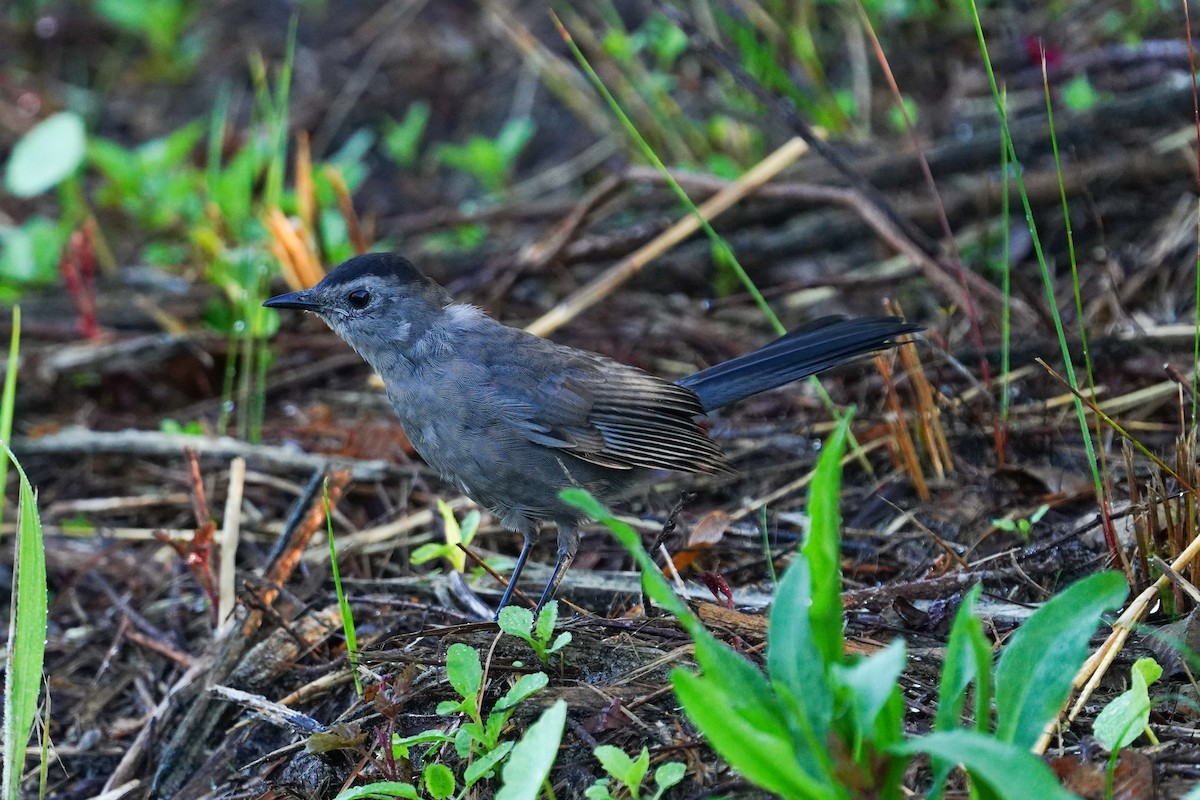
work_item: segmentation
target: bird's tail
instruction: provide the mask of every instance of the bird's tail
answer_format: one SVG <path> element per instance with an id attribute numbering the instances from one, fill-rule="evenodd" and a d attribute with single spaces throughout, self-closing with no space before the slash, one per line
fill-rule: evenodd
<path id="1" fill-rule="evenodd" d="M 755 351 L 700 371 L 676 382 L 680 385 L 695 392 L 706 412 L 822 371 L 860 355 L 896 345 L 896 337 L 922 330 L 921 326 L 908 323 L 897 317 L 884 317 L 851 319 L 828 317 L 786 335 Z"/>

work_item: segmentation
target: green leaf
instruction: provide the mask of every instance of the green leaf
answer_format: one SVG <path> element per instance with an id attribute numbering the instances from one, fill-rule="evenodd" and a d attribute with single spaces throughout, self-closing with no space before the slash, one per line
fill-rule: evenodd
<path id="1" fill-rule="evenodd" d="M 509 168 L 521 151 L 532 137 L 536 129 L 536 125 L 531 118 L 525 117 L 510 120 L 506 122 L 497 136 L 496 141 L 496 146 L 505 163 L 505 169 Z"/>
<path id="2" fill-rule="evenodd" d="M 1082 73 L 1062 84 L 1061 91 L 1064 103 L 1069 110 L 1077 112 L 1090 110 L 1098 104 L 1100 98 L 1099 94 L 1091 84 L 1086 73 Z"/>
<path id="3" fill-rule="evenodd" d="M 625 782 L 631 793 L 635 798 L 639 797 L 639 789 L 649 768 L 649 764 L 650 756 L 647 748 L 643 746 L 638 758 L 632 761 L 630 769 L 628 773 L 628 778 Z"/>
<path id="4" fill-rule="evenodd" d="M 4 702 L 2 740 L 3 755 L 1 796 L 6 800 L 18 800 L 25 759 L 25 749 L 31 734 L 41 688 L 47 626 L 47 591 L 44 540 L 34 491 L 17 459 L 3 442 L 3 457 L 9 458 L 19 475 L 18 523 L 16 536 L 9 629 L 5 658 Z"/>
<path id="5" fill-rule="evenodd" d="M 1153 658 L 1145 657 L 1137 660 L 1131 670 L 1131 687 L 1110 701 L 1093 722 L 1093 734 L 1108 750 L 1116 750 L 1132 744 L 1142 733 L 1148 725 L 1152 704 L 1148 694 L 1148 686 L 1161 677 L 1163 669 Z"/>
<path id="6" fill-rule="evenodd" d="M 1069 800 L 1075 796 L 1061 786 L 1049 767 L 1025 748 L 1004 742 L 991 736 L 968 730 L 958 730 L 947 732 L 937 732 L 898 744 L 890 748 L 891 753 L 902 755 L 924 753 L 949 762 L 963 765 L 973 780 L 985 785 L 997 796 L 1003 798 L 1036 798 L 1040 800 Z"/>
<path id="7" fill-rule="evenodd" d="M 874 730 L 876 719 L 898 686 L 898 681 L 906 659 L 905 640 L 897 638 L 881 650 L 850 665 L 837 665 L 833 671 L 842 686 L 849 690 L 849 702 L 857 730 L 863 734 L 868 734 Z"/>
<path id="8" fill-rule="evenodd" d="M 474 708 L 474 700 L 467 700 L 459 701 L 445 700 L 438 703 L 435 710 L 438 715 L 445 716 L 456 713 L 468 711 L 468 707 Z"/>
<path id="9" fill-rule="evenodd" d="M 535 638 L 541 642 L 545 643 L 550 641 L 558 619 L 559 608 L 557 600 L 551 600 L 542 610 L 538 616 L 535 634 Z"/>
<path id="10" fill-rule="evenodd" d="M 571 642 L 573 637 L 570 632 L 564 631 L 557 636 L 554 641 L 546 650 L 546 654 L 552 654 L 559 651 Z"/>
<path id="11" fill-rule="evenodd" d="M 600 745 L 594 749 L 593 753 L 603 769 L 612 777 L 635 790 L 640 784 L 640 780 L 635 783 L 630 779 L 634 769 L 634 760 L 627 755 L 622 749 L 609 745 Z"/>
<path id="12" fill-rule="evenodd" d="M 463 540 L 462 531 L 451 507 L 439 497 L 436 503 L 443 519 L 445 544 L 443 554 L 450 563 L 455 571 L 461 573 L 465 571 L 465 554 L 458 546 Z"/>
<path id="13" fill-rule="evenodd" d="M 611 793 L 608 788 L 610 781 L 609 779 L 598 779 L 584 791 L 584 797 L 588 800 L 616 800 Z"/>
<path id="14" fill-rule="evenodd" d="M 39 215 L 32 215 L 19 226 L 0 226 L 0 280 L 21 284 L 53 284 L 59 277 L 58 262 L 60 254 L 69 236 L 62 225 Z"/>
<path id="15" fill-rule="evenodd" d="M 453 772 L 444 764 L 432 763 L 425 766 L 423 777 L 426 793 L 436 800 L 444 800 L 452 796 L 455 790 L 455 780 Z"/>
<path id="16" fill-rule="evenodd" d="M 418 547 L 410 553 L 410 559 L 411 563 L 419 565 L 438 558 L 448 553 L 445 544 L 427 543 Z"/>
<path id="17" fill-rule="evenodd" d="M 968 688 L 979 673 L 986 670 L 990 674 L 990 660 L 982 664 L 976 663 L 974 644 L 976 637 L 983 637 L 982 623 L 974 614 L 974 608 L 982 590 L 982 584 L 976 583 L 964 596 L 956 615 L 948 638 L 939 687 L 939 697 L 934 726 L 935 730 L 950 730 L 960 727 L 960 720 Z M 987 720 L 976 720 L 976 727 L 982 727 Z"/>
<path id="18" fill-rule="evenodd" d="M 1054 719 L 1070 690 L 1074 673 L 1086 657 L 1088 641 L 1095 630 L 1102 612 L 1119 606 L 1127 596 L 1128 588 L 1120 572 L 1108 571 L 1092 575 L 1077 582 L 1045 603 L 1017 631 L 1004 649 L 996 669 L 997 738 L 1025 749 L 1032 747 L 1047 725 Z"/>
<path id="19" fill-rule="evenodd" d="M 809 563 L 812 602 L 809 616 L 814 643 L 822 653 L 824 664 L 840 663 L 843 658 L 843 617 L 841 601 L 840 540 L 840 512 L 841 460 L 844 453 L 851 415 L 847 414 L 826 441 L 809 488 L 808 509 L 811 528 L 801 551 Z"/>
<path id="20" fill-rule="evenodd" d="M 686 765 L 680 762 L 671 761 L 663 764 L 658 767 L 655 772 L 655 782 L 660 791 L 668 789 L 680 783 L 686 775 Z"/>
<path id="21" fill-rule="evenodd" d="M 974 730 L 990 731 L 992 668 L 992 653 L 991 646 L 983 631 L 982 621 L 974 614 L 975 605 L 982 591 L 982 584 L 976 583 L 965 595 L 956 614 L 948 640 L 939 687 L 939 698 L 934 723 L 935 731 L 959 730 L 968 687 L 975 682 L 975 709 Z M 937 796 L 955 764 L 934 759 L 935 775 L 930 796 Z"/>
<path id="22" fill-rule="evenodd" d="M 509 709 L 546 686 L 548 682 L 548 676 L 542 672 L 524 675 L 498 700 L 493 709 L 498 711 Z"/>
<path id="23" fill-rule="evenodd" d="M 478 696 L 480 690 L 482 678 L 482 667 L 479 654 L 474 648 L 462 643 L 453 643 L 447 651 L 447 672 L 449 681 L 454 688 L 464 699 L 473 700 Z"/>
<path id="24" fill-rule="evenodd" d="M 819 779 L 805 772 L 797 760 L 791 737 L 784 723 L 762 724 L 762 719 L 743 713 L 732 713 L 730 690 L 724 685 L 725 677 L 708 679 L 680 668 L 672 669 L 671 680 L 677 696 L 687 714 L 703 733 L 716 752 L 746 778 L 761 788 L 787 798 L 843 798 L 849 795 L 831 778 Z"/>
<path id="25" fill-rule="evenodd" d="M 412 784 L 392 781 L 384 781 L 351 788 L 339 793 L 333 800 L 360 800 L 382 798 L 406 798 L 410 800 L 422 800 L 416 789 Z"/>
<path id="26" fill-rule="evenodd" d="M 14 146 L 8 160 L 5 175 L 5 184 L 9 192 L 19 197 L 32 197 L 53 187 L 73 174 L 82 162 L 86 149 L 86 134 L 82 117 L 72 112 L 59 112 L 47 118 L 30 129 Z"/>
<path id="27" fill-rule="evenodd" d="M 816 645 L 809 616 L 812 604 L 811 581 L 807 558 L 800 554 L 788 568 L 780 581 L 770 615 L 767 642 L 767 670 L 775 691 L 788 708 L 788 722 L 800 756 L 817 773 L 828 773 L 831 768 L 826 754 L 828 732 L 833 711 L 833 696 L 828 677 L 828 665 L 823 661 L 824 651 Z"/>
<path id="28" fill-rule="evenodd" d="M 527 730 L 525 734 L 515 746 L 503 769 L 503 784 L 496 795 L 496 800 L 536 800 L 556 758 L 566 720 L 567 705 L 561 698 L 548 708 Z"/>
<path id="29" fill-rule="evenodd" d="M 529 642 L 532 638 L 531 633 L 533 625 L 533 616 L 531 611 L 527 608 L 515 606 L 506 606 L 500 612 L 497 622 L 502 631 L 510 635 Z"/>
<path id="30" fill-rule="evenodd" d="M 465 770 L 463 777 L 465 787 L 469 788 L 482 779 L 487 777 L 493 770 L 509 753 L 514 746 L 514 742 L 505 742 L 475 759 Z"/>
<path id="31" fill-rule="evenodd" d="M 385 120 L 383 126 L 382 144 L 388 156 L 400 166 L 406 168 L 411 167 L 416 161 L 422 136 L 431 115 L 429 102 L 417 101 L 410 104 L 401 122 L 390 119 Z"/>

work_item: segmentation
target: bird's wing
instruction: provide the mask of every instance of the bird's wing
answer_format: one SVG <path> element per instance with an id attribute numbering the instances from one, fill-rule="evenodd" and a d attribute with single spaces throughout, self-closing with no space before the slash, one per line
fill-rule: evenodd
<path id="1" fill-rule="evenodd" d="M 493 395 L 509 424 L 525 439 L 544 446 L 561 449 L 581 459 L 607 467 L 619 469 L 662 468 L 688 472 L 731 471 L 727 459 L 697 421 L 704 413 L 694 392 L 627 365 L 603 357 L 537 340 L 547 345 L 544 360 L 531 350 L 525 365 L 517 367 L 515 377 L 503 399 Z M 539 370 L 539 364 L 554 363 L 554 369 Z"/>

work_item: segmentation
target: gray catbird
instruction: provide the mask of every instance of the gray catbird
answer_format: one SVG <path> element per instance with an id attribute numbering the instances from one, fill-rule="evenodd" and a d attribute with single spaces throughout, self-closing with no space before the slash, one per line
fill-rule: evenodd
<path id="1" fill-rule="evenodd" d="M 561 489 L 580 486 L 604 501 L 655 469 L 701 472 L 729 471 L 728 460 L 698 422 L 704 413 L 836 365 L 853 357 L 894 345 L 896 337 L 921 329 L 898 318 L 830 319 L 784 336 L 751 353 L 708 368 L 672 383 L 597 354 L 563 346 L 494 321 L 472 306 L 458 302 L 399 255 L 378 253 L 356 256 L 338 267 L 311 289 L 275 296 L 263 305 L 314 312 L 365 359 L 383 379 L 389 399 L 416 451 L 441 475 L 524 537 L 524 544 L 498 608 L 507 605 L 542 521 L 553 521 L 558 527 L 558 560 L 537 608 L 551 598 L 577 551 L 581 514 L 558 499 Z"/>

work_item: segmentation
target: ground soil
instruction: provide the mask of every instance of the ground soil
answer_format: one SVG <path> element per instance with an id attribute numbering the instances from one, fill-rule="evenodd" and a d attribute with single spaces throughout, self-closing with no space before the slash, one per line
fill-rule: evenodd
<path id="1" fill-rule="evenodd" d="M 1097 21 L 1106 9 L 1080 3 L 1071 13 L 991 11 L 986 21 L 1065 335 L 1082 376 L 1085 329 L 1096 395 L 1125 431 L 1175 470 L 1169 474 L 1109 425 L 1092 423 L 1106 497 L 1098 499 L 1068 389 L 1035 359 L 1065 371 L 1034 248 L 1014 193 L 1010 229 L 1001 226 L 1000 137 L 974 34 L 969 25 L 894 22 L 882 33 L 897 80 L 920 110 L 914 142 L 887 125 L 888 92 L 872 63 L 874 124 L 839 133 L 831 148 L 879 199 L 862 192 L 820 193 L 851 181 L 814 151 L 714 223 L 789 329 L 829 314 L 879 314 L 887 302 L 927 328 L 909 354 L 843 366 L 822 381 L 837 408 L 856 407 L 854 432 L 866 455 L 847 462 L 842 504 L 848 641 L 866 653 L 902 635 L 912 656 L 902 679 L 913 732 L 929 729 L 947 626 L 966 588 L 982 580 L 988 633 L 1001 643 L 1034 607 L 1074 580 L 1104 567 L 1127 568 L 1141 591 L 1153 577 L 1148 548 L 1170 561 L 1196 533 L 1192 373 L 1195 365 L 1197 144 L 1183 20 L 1147 23 L 1144 41 L 1119 49 Z M 483 573 L 465 582 L 409 560 L 413 547 L 442 538 L 435 500 L 471 507 L 417 459 L 362 362 L 315 319 L 287 319 L 273 340 L 261 445 L 160 433 L 164 422 L 217 424 L 229 339 L 207 331 L 202 314 L 216 292 L 183 263 L 179 281 L 149 279 L 136 262 L 140 234 L 100 214 L 120 269 L 96 287 L 100 339 L 84 342 L 76 325 L 77 301 L 60 287 L 25 293 L 16 450 L 40 494 L 52 597 L 46 668 L 53 753 L 47 796 L 212 798 L 331 797 L 353 775 L 402 777 L 413 765 L 380 763 L 369 755 L 389 731 L 406 735 L 444 724 L 446 648 L 462 641 L 488 655 L 491 700 L 532 655 L 475 614 L 468 594 L 494 604 L 502 585 Z M 407 173 L 376 154 L 354 202 L 373 228 L 461 298 L 514 325 L 527 324 L 664 230 L 682 213 L 656 173 L 641 167 L 610 119 L 603 135 L 539 79 L 514 24 L 568 59 L 541 3 L 384 3 L 377 7 L 331 0 L 301 12 L 290 128 L 310 133 L 318 158 L 422 98 L 431 103 L 429 142 L 461 142 L 526 112 L 538 125 L 505 193 L 488 201 L 474 179 L 427 163 Z M 810 385 L 763 394 L 713 418 L 712 431 L 733 459 L 735 476 L 657 476 L 619 506 L 672 555 L 686 552 L 699 533 L 713 538 L 680 576 L 713 631 L 759 660 L 774 573 L 786 568 L 804 532 L 805 484 L 831 417 Z M 570 701 L 569 730 L 552 778 L 557 797 L 577 797 L 601 774 L 590 749 L 604 742 L 689 766 L 679 797 L 756 796 L 707 746 L 667 688 L 670 667 L 691 664 L 687 638 L 673 622 L 646 611 L 628 558 L 604 530 L 591 527 L 560 595 L 571 642 L 546 688 L 513 718 L 512 739 L 555 697 Z M 76 84 L 94 91 L 96 133 L 135 144 L 207 115 L 222 83 L 248 96 L 247 52 L 280 62 L 292 3 L 226 1 L 198 12 L 203 67 L 173 83 L 154 79 L 137 44 L 111 54 L 120 32 L 71 3 L 50 3 L 34 30 L 11 19 L 1 31 L 0 151 Z M 708 240 L 693 235 L 551 335 L 671 378 L 744 352 L 773 336 L 750 297 L 716 267 Z M 1150 723 L 1159 740 L 1126 750 L 1117 797 L 1177 797 L 1200 776 L 1195 690 L 1181 661 L 1138 630 L 1051 755 L 1072 790 L 1098 797 L 1090 719 L 1125 685 L 1132 660 L 1153 651 L 1166 667 Z M 319 477 L 331 473 L 340 564 L 374 696 L 356 701 L 319 518 Z M 219 560 L 201 536 L 209 517 L 240 520 L 234 617 L 220 624 L 202 568 Z M 701 117 L 730 77 L 696 45 L 676 94 L 687 113 Z M 256 701 L 213 693 L 214 683 L 287 706 L 324 728 L 344 721 L 345 748 L 306 753 L 304 725 L 253 711 Z M 1002 420 L 1000 272 L 1006 251 L 1012 267 L 1012 373 Z M 1071 227 L 1067 233 L 1044 104 L 1037 38 L 1045 42 Z M 520 540 L 486 515 L 470 550 L 485 560 L 515 556 Z M 778 97 L 752 116 L 770 151 L 798 132 Z M 1169 586 L 1145 620 L 1146 632 L 1187 617 L 1194 604 L 1181 584 Z M 484 244 L 467 254 L 435 252 L 436 236 L 467 222 L 484 226 Z M 1067 110 L 1064 87 L 1084 74 L 1097 94 L 1092 105 Z M 683 183 L 698 201 L 725 184 L 693 173 Z M 38 205 L 1 198 L 0 215 L 20 220 Z M 649 4 L 617 4 L 631 27 L 650 14 Z M 994 521 L 1026 519 L 1048 507 L 1026 536 Z M 983 279 L 965 285 L 956 258 Z M 535 552 L 541 564 L 554 559 L 549 540 Z M 1081 296 L 1072 300 L 1072 246 Z M 832 82 L 855 62 L 830 64 Z M 920 150 L 941 199 L 928 187 Z M 160 310 L 180 325 L 164 332 Z"/>

